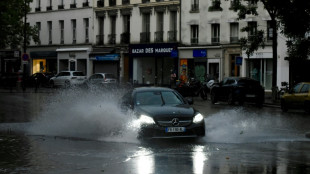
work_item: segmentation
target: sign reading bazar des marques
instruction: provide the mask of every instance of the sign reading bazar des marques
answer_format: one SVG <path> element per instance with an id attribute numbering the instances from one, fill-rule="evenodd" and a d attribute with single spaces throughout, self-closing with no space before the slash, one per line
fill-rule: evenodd
<path id="1" fill-rule="evenodd" d="M 163 44 L 133 44 L 129 45 L 129 52 L 131 57 L 171 57 L 171 53 L 173 50 L 177 50 L 177 44 L 171 43 L 165 43 Z"/>

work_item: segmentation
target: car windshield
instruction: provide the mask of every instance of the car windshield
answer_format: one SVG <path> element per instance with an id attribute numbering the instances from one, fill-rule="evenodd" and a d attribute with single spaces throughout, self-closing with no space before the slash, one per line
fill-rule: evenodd
<path id="1" fill-rule="evenodd" d="M 136 105 L 155 105 L 159 106 L 164 105 L 176 105 L 183 104 L 183 100 L 177 95 L 174 92 L 170 91 L 149 91 L 147 92 L 140 92 L 136 94 L 136 99 L 135 101 Z"/>

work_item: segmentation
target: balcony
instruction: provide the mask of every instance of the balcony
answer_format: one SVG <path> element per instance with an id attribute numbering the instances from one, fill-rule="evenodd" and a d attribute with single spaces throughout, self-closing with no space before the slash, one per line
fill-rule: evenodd
<path id="1" fill-rule="evenodd" d="M 162 42 L 163 42 L 163 36 L 164 32 L 162 31 L 158 31 L 156 32 L 155 33 L 155 42 L 159 43 Z"/>
<path id="2" fill-rule="evenodd" d="M 64 9 L 64 5 L 58 5 L 58 9 Z"/>
<path id="3" fill-rule="evenodd" d="M 122 0 L 122 5 L 125 5 L 130 4 L 130 0 Z"/>
<path id="4" fill-rule="evenodd" d="M 208 11 L 212 11 L 210 12 L 215 11 L 222 11 L 223 10 L 221 6 L 221 1 L 219 0 L 213 0 L 212 4 L 213 5 L 209 7 Z"/>
<path id="5" fill-rule="evenodd" d="M 35 7 L 35 12 L 40 12 L 41 10 L 40 6 L 39 8 L 38 6 L 36 9 Z"/>
<path id="6" fill-rule="evenodd" d="M 214 44 L 219 44 L 220 40 L 219 37 L 212 37 L 211 39 L 211 43 Z"/>
<path id="7" fill-rule="evenodd" d="M 104 35 L 97 35 L 96 38 L 96 44 L 99 45 L 104 45 Z"/>
<path id="8" fill-rule="evenodd" d="M 191 38 L 191 44 L 196 45 L 194 44 L 198 44 L 198 38 Z"/>
<path id="9" fill-rule="evenodd" d="M 52 6 L 50 6 L 46 7 L 47 12 L 48 11 L 51 11 L 52 10 Z"/>
<path id="10" fill-rule="evenodd" d="M 70 8 L 76 8 L 76 4 L 70 4 Z"/>
<path id="11" fill-rule="evenodd" d="M 150 32 L 141 32 L 140 35 L 140 42 L 143 43 L 150 43 Z"/>
<path id="12" fill-rule="evenodd" d="M 85 7 L 89 7 L 89 2 L 83 2 L 82 6 Z"/>
<path id="13" fill-rule="evenodd" d="M 177 31 L 168 31 L 168 42 L 176 42 L 177 40 L 176 41 Z"/>
<path id="14" fill-rule="evenodd" d="M 109 6 L 116 6 L 116 0 L 109 0 Z"/>
<path id="15" fill-rule="evenodd" d="M 129 44 L 130 42 L 130 33 L 126 32 L 124 33 L 122 33 L 121 36 L 121 44 Z"/>
<path id="16" fill-rule="evenodd" d="M 103 0 L 99 0 L 98 2 L 97 0 L 97 7 L 104 7 L 104 1 Z"/>
<path id="17" fill-rule="evenodd" d="M 142 0 L 142 3 L 150 3 L 150 0 Z"/>
<path id="18" fill-rule="evenodd" d="M 230 37 L 230 43 L 238 43 L 239 42 L 239 38 L 237 37 Z"/>
<path id="19" fill-rule="evenodd" d="M 116 43 L 116 34 L 109 34 L 108 37 L 108 43 L 112 45 L 115 45 Z"/>

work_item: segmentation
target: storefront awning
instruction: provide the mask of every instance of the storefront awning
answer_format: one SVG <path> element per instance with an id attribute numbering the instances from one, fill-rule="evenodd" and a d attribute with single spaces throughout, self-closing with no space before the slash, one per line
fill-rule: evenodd
<path id="1" fill-rule="evenodd" d="M 56 49 L 57 52 L 72 52 L 85 51 L 89 51 L 89 48 L 62 48 L 60 49 Z"/>
<path id="2" fill-rule="evenodd" d="M 120 59 L 120 55 L 118 54 L 108 54 L 104 55 L 99 55 L 91 57 L 90 56 L 90 60 L 103 61 L 118 61 Z"/>

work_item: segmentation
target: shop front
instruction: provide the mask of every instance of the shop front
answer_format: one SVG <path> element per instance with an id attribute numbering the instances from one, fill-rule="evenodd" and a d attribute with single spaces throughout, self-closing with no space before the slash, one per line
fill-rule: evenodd
<path id="1" fill-rule="evenodd" d="M 32 74 L 40 72 L 43 73 L 57 73 L 57 52 L 55 51 L 32 51 L 34 52 L 30 52 L 30 55 L 32 63 L 31 67 L 32 69 Z"/>
<path id="2" fill-rule="evenodd" d="M 246 76 L 256 80 L 260 81 L 261 85 L 265 87 L 265 90 L 271 90 L 272 88 L 272 79 L 273 67 L 272 52 L 256 52 L 249 58 L 246 57 L 246 55 L 243 55 L 244 61 L 246 62 L 245 73 L 246 71 Z"/>
<path id="3" fill-rule="evenodd" d="M 0 70 L 1 74 L 10 73 L 14 73 L 19 71 L 20 70 L 21 60 L 21 55 L 20 51 L 8 50 L 3 50 L 5 51 L 0 51 Z"/>
<path id="4" fill-rule="evenodd" d="M 135 84 L 142 85 L 152 85 L 169 86 L 171 82 L 171 74 L 177 74 L 178 70 L 178 59 L 177 44 L 173 43 L 165 43 L 161 44 L 133 44 L 129 45 L 130 67 L 130 77 Z"/>
<path id="5" fill-rule="evenodd" d="M 93 73 L 111 73 L 115 75 L 115 76 L 119 78 L 120 72 L 119 74 L 120 60 L 120 54 L 105 54 L 97 53 L 93 53 L 90 55 L 90 59 L 93 63 L 92 70 Z"/>
<path id="6" fill-rule="evenodd" d="M 210 50 L 205 47 L 179 47 L 179 74 L 180 72 L 179 78 L 180 80 L 185 82 L 189 80 L 190 78 L 194 78 L 202 82 L 206 81 L 209 78 L 218 78 L 219 74 L 219 58 L 214 58 L 216 53 L 212 49 Z"/>

